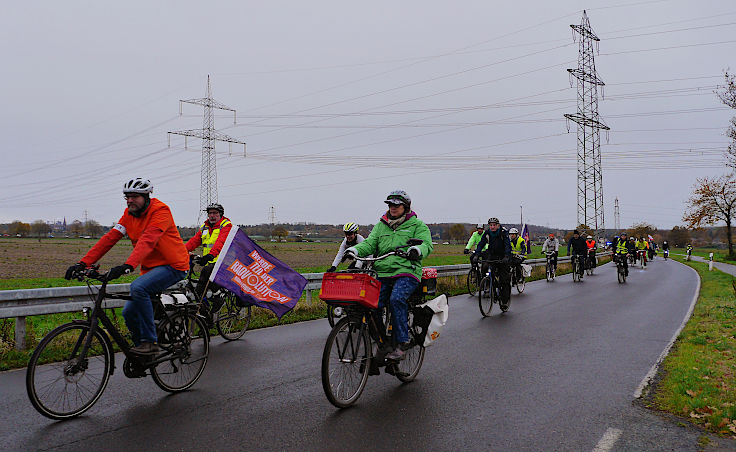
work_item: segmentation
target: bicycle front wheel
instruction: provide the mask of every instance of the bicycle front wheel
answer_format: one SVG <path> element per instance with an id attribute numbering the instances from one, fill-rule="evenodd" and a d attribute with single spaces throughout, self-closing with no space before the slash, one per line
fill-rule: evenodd
<path id="1" fill-rule="evenodd" d="M 480 272 L 472 268 L 467 275 L 467 286 L 468 292 L 470 296 L 476 296 L 477 294 L 480 277 Z"/>
<path id="2" fill-rule="evenodd" d="M 29 398 L 35 409 L 48 418 L 59 420 L 75 417 L 86 411 L 98 400 L 108 383 L 111 372 L 113 355 L 108 342 L 104 339 L 100 330 L 96 330 L 84 359 L 80 359 L 80 353 L 90 333 L 90 325 L 80 323 L 68 323 L 55 329 L 45 336 L 33 352 L 27 368 L 26 387 Z"/>
<path id="3" fill-rule="evenodd" d="M 170 319 L 163 320 L 159 326 L 158 331 L 159 345 L 168 359 L 151 368 L 151 375 L 155 383 L 162 389 L 168 392 L 179 392 L 190 388 L 202 375 L 208 358 L 209 344 L 209 334 L 204 321 L 193 313 L 182 311 L 174 314 Z"/>
<path id="4" fill-rule="evenodd" d="M 323 389 L 330 403 L 339 408 L 348 407 L 357 401 L 365 387 L 367 382 L 369 369 L 372 359 L 370 338 L 362 323 L 354 321 L 347 317 L 339 320 L 328 336 L 323 352 L 321 370 L 321 377 Z"/>
<path id="5" fill-rule="evenodd" d="M 524 292 L 525 286 L 525 278 L 522 273 L 522 275 L 517 278 L 516 285 L 517 292 L 520 294 Z"/>
<path id="6" fill-rule="evenodd" d="M 487 275 L 481 279 L 478 291 L 479 309 L 484 318 L 490 315 L 493 305 L 494 296 L 491 289 L 490 279 Z"/>
<path id="7" fill-rule="evenodd" d="M 217 319 L 215 323 L 218 333 L 225 339 L 229 341 L 237 340 L 244 335 L 249 325 L 251 318 L 251 306 L 239 306 L 237 298 L 233 293 L 228 291 L 224 296 L 224 302 L 217 314 Z"/>

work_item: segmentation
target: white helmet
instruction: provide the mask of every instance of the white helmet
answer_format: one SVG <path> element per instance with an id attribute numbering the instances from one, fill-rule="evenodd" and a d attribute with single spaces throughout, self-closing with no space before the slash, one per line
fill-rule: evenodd
<path id="1" fill-rule="evenodd" d="M 476 226 L 476 229 L 483 229 L 485 228 L 484 224 L 480 223 L 479 222 Z"/>
<path id="2" fill-rule="evenodd" d="M 135 178 L 130 180 L 123 185 L 123 193 L 131 193 L 148 194 L 152 193 L 153 189 L 152 183 L 147 179 L 139 178 Z"/>
<path id="3" fill-rule="evenodd" d="M 592 239 L 593 237 L 589 235 L 588 234 L 587 239 Z"/>
<path id="4" fill-rule="evenodd" d="M 516 228 L 512 228 L 509 230 L 509 234 L 517 234 L 519 233 L 517 229 Z"/>

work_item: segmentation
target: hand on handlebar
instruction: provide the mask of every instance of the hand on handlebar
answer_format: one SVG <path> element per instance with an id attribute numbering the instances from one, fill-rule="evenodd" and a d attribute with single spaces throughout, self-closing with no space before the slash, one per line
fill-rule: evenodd
<path id="1" fill-rule="evenodd" d="M 358 255 L 357 251 L 355 247 L 350 247 L 345 250 L 344 257 L 344 259 L 355 259 Z"/>
<path id="2" fill-rule="evenodd" d="M 465 248 L 463 252 L 465 253 L 463 254 L 470 254 L 470 249 Z"/>
<path id="3" fill-rule="evenodd" d="M 80 274 L 82 272 L 86 269 L 87 265 L 81 261 L 69 267 L 66 272 L 64 278 L 67 280 L 71 280 L 77 278 Z"/>
<path id="4" fill-rule="evenodd" d="M 408 249 L 407 253 L 407 257 L 408 259 L 413 261 L 417 261 L 421 259 L 422 255 L 421 249 L 416 246 L 413 246 Z"/>
<path id="5" fill-rule="evenodd" d="M 134 269 L 131 265 L 127 264 L 123 264 L 112 268 L 109 270 L 106 276 L 106 280 L 109 281 L 116 279 L 122 276 L 122 275 L 130 273 Z"/>

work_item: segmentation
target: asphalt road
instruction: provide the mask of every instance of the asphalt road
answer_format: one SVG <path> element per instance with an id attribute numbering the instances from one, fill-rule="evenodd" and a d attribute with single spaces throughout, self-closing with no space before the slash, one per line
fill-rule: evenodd
<path id="1" fill-rule="evenodd" d="M 617 284 L 614 266 L 606 265 L 576 284 L 568 274 L 551 283 L 540 281 L 528 284 L 524 295 L 513 294 L 511 312 L 482 319 L 475 299 L 462 295 L 451 299 L 449 322 L 441 340 L 427 351 L 423 368 L 414 383 L 402 384 L 389 374 L 370 378 L 361 399 L 351 409 L 337 410 L 325 399 L 320 380 L 320 359 L 329 328 L 326 319 L 248 332 L 239 342 L 227 343 L 213 338 L 209 362 L 202 378 L 190 391 L 170 396 L 160 390 L 150 378 L 126 380 L 119 366 L 99 402 L 80 418 L 58 423 L 38 415 L 25 396 L 25 370 L 0 373 L 0 448 L 11 450 L 65 449 L 88 450 L 229 450 L 565 450 L 586 451 L 608 444 L 615 450 L 697 450 L 699 433 L 632 404 L 633 393 L 680 326 L 696 293 L 697 277 L 694 271 L 676 262 L 658 259 L 645 270 L 634 268 L 626 285 Z"/>

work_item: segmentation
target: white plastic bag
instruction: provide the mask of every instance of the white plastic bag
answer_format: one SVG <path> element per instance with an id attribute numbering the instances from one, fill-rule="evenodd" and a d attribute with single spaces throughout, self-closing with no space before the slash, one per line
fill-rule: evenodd
<path id="1" fill-rule="evenodd" d="M 521 264 L 522 269 L 523 271 L 523 275 L 525 278 L 531 276 L 532 268 L 532 266 L 527 264 Z"/>
<path id="2" fill-rule="evenodd" d="M 447 321 L 449 313 L 449 307 L 446 295 L 443 294 L 419 306 L 422 307 L 426 307 L 432 310 L 434 314 L 428 327 L 424 342 L 424 346 L 427 347 L 435 343 L 435 342 L 440 336 L 443 328 Z"/>

